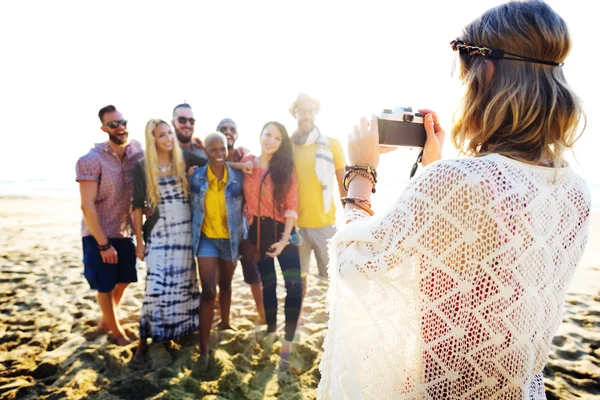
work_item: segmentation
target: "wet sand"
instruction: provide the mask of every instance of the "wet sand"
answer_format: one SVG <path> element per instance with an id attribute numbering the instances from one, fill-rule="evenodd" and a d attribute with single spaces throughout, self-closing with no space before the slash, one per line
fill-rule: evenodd
<path id="1" fill-rule="evenodd" d="M 150 346 L 145 364 L 130 363 L 138 342 L 121 348 L 96 329 L 100 314 L 94 291 L 90 290 L 83 276 L 79 227 L 80 215 L 78 199 L 44 199 L 0 198 L 0 399 L 302 399 L 314 399 L 320 375 L 318 369 L 327 322 L 325 307 L 327 282 L 311 274 L 303 315 L 290 365 L 285 368 L 280 365 L 281 342 L 277 341 L 270 347 L 264 345 L 266 327 L 257 323 L 255 308 L 248 286 L 244 283 L 239 265 L 234 277 L 231 321 L 236 331 L 214 331 L 211 335 L 214 359 L 208 372 L 202 373 L 195 368 L 198 357 L 197 336 Z M 562 324 L 554 341 L 554 346 L 544 373 L 548 399 L 585 399 L 600 395 L 600 252 L 600 228 L 593 225 L 587 252 L 570 288 Z M 143 297 L 145 266 L 140 263 L 138 283 L 130 285 L 122 301 L 120 317 L 129 336 L 137 339 L 139 313 Z M 280 275 L 278 293 L 282 308 L 285 291 Z M 600 225 L 600 213 L 594 212 L 593 222 Z M 283 325 L 283 312 L 281 308 L 278 321 Z M 215 328 L 219 319 L 215 313 Z"/>

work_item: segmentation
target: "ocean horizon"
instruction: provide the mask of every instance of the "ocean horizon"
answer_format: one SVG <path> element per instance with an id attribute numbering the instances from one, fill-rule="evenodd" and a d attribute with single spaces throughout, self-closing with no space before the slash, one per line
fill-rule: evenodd
<path id="1" fill-rule="evenodd" d="M 68 198 L 79 198 L 79 187 L 73 176 L 73 180 L 39 178 L 33 179 L 29 178 L 17 179 L 0 179 L 0 197 L 25 197 Z M 408 182 L 408 179 L 400 179 L 396 176 L 392 178 L 391 176 L 386 177 L 381 176 L 380 182 L 385 182 L 389 185 L 381 185 L 377 189 L 377 194 L 375 195 L 376 203 L 383 205 L 388 204 L 399 195 Z M 600 208 L 600 183 L 590 183 L 588 180 L 588 186 L 591 194 L 592 204 L 592 208 Z M 396 185 L 391 184 L 391 179 L 395 179 L 398 184 Z"/>

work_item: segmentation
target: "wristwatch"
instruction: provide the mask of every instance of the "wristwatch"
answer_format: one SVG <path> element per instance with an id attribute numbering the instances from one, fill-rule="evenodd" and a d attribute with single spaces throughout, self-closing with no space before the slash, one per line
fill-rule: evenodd
<path id="1" fill-rule="evenodd" d="M 108 244 L 103 245 L 99 245 L 97 246 L 99 250 L 99 251 L 103 252 L 101 251 L 105 251 L 109 249 L 110 249 L 111 245 L 110 241 L 108 242 L 106 243 Z"/>

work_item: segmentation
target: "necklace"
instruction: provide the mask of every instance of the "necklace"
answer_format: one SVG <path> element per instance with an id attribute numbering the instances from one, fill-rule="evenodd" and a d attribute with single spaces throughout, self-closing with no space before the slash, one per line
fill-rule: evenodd
<path id="1" fill-rule="evenodd" d="M 172 168 L 172 163 L 167 164 L 169 165 L 163 166 L 159 164 L 158 163 L 158 168 L 160 172 L 167 172 L 171 170 Z"/>

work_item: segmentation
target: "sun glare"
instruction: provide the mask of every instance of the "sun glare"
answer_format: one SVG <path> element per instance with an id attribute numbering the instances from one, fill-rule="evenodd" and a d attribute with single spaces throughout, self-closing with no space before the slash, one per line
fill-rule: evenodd
<path id="1" fill-rule="evenodd" d="M 500 1 L 487 1 L 445 2 L 415 3 L 380 1 L 366 3 L 309 1 L 291 4 L 279 2 L 221 2 L 139 3 L 103 2 L 101 6 L 77 2 L 62 2 L 58 5 L 36 1 L 36 13 L 29 13 L 30 4 L 12 2 L 0 4 L 0 15 L 5 16 L 0 33 L 16 39 L 2 43 L 4 53 L 12 56 L 0 78 L 3 95 L 0 101 L 5 114 L 4 131 L 10 145 L 0 147 L 0 180 L 21 183 L 28 179 L 53 179 L 76 191 L 73 167 L 76 159 L 95 143 L 105 140 L 96 117 L 97 109 L 107 104 L 116 104 L 129 118 L 131 137 L 141 141 L 146 120 L 156 117 L 170 120 L 172 107 L 185 100 L 193 106 L 197 117 L 196 135 L 202 137 L 215 130 L 217 122 L 226 116 L 235 119 L 240 130 L 239 144 L 256 150 L 259 130 L 266 120 L 279 120 L 292 131 L 296 123 L 286 109 L 300 91 L 321 99 L 322 109 L 317 121 L 323 132 L 343 140 L 359 118 L 398 105 L 436 109 L 448 128 L 457 98 L 456 83 L 450 78 L 452 53 L 447 45 L 465 23 Z M 564 1 L 548 1 L 570 24 L 575 48 L 564 68 L 570 82 L 583 99 L 588 110 L 598 109 L 597 95 L 586 78 L 591 62 L 586 51 L 594 35 L 586 35 L 585 26 L 592 26 L 590 13 L 581 13 Z M 585 169 L 593 160 L 598 141 L 592 133 L 597 125 L 594 114 L 589 112 L 588 129 L 578 149 L 579 166 L 589 179 L 597 179 Z M 385 158 L 385 167 L 394 170 L 394 162 L 412 164 L 414 156 L 405 150 Z M 27 159 L 14 150 L 25 136 L 32 142 Z"/>

